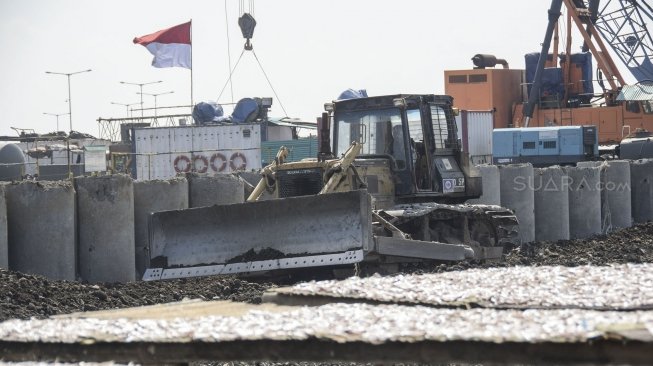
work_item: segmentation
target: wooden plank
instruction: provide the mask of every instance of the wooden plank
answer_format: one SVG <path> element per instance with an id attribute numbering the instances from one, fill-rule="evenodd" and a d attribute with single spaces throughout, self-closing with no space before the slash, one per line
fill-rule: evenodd
<path id="1" fill-rule="evenodd" d="M 649 365 L 653 356 L 653 348 L 649 343 L 639 342 L 605 341 L 578 344 L 568 343 L 498 343 L 476 342 L 421 342 L 409 343 L 395 342 L 378 345 L 357 342 L 341 343 L 312 339 L 305 341 L 244 341 L 213 343 L 196 342 L 192 343 L 106 343 L 84 344 L 27 343 L 0 342 L 0 352 L 5 362 L 45 361 L 70 362 L 135 362 L 145 364 L 160 364 L 183 363 L 195 361 L 236 361 L 315 362 L 363 362 L 386 363 L 392 362 L 437 363 L 470 363 L 569 365 L 578 364 L 604 365 L 611 364 Z"/>
<path id="2" fill-rule="evenodd" d="M 267 304 L 253 304 L 228 301 L 216 301 L 188 300 L 178 302 L 129 308 L 99 311 L 84 312 L 80 312 L 55 316 L 51 318 L 81 318 L 114 319 L 122 318 L 133 319 L 167 319 L 183 317 L 220 316 L 238 317 L 243 315 L 252 310 L 257 310 L 269 312 L 278 312 L 287 311 L 293 309 L 292 307 L 275 305 L 271 303 Z"/>

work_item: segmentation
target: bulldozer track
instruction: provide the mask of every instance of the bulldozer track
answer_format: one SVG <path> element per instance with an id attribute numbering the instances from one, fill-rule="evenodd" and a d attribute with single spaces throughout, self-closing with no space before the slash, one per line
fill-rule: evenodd
<path id="1" fill-rule="evenodd" d="M 511 210 L 496 205 L 470 205 L 466 204 L 454 205 L 431 203 L 401 204 L 379 214 L 387 218 L 391 217 L 389 221 L 414 238 L 453 244 L 460 243 L 466 244 L 479 249 L 486 247 L 503 247 L 503 253 L 521 245 L 517 218 Z M 428 218 L 429 237 L 423 233 L 427 230 L 423 225 L 427 216 Z"/>

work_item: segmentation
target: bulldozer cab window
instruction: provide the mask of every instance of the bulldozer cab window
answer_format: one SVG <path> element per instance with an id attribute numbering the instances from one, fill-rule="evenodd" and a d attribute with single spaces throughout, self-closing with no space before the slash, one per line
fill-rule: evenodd
<path id="1" fill-rule="evenodd" d="M 403 133 L 400 110 L 396 108 L 389 109 L 357 111 L 345 112 L 337 115 L 337 155 L 345 152 L 353 141 L 361 142 L 362 146 L 361 155 L 389 155 L 393 157 L 395 161 L 397 169 L 405 169 L 406 163 L 405 139 Z"/>
<path id="2" fill-rule="evenodd" d="M 438 149 L 442 149 L 448 147 L 447 144 L 449 136 L 449 132 L 450 126 L 449 126 L 445 110 L 441 107 L 436 105 L 431 105 L 430 108 L 431 112 L 432 124 L 434 136 L 435 148 Z"/>
<path id="3" fill-rule="evenodd" d="M 406 111 L 407 115 L 407 119 L 409 128 L 410 137 L 412 141 L 417 142 L 423 142 L 424 136 L 422 128 L 420 110 L 418 109 L 410 109 Z"/>
<path id="4" fill-rule="evenodd" d="M 424 134 L 420 110 L 418 109 L 410 109 L 406 111 L 411 147 L 411 156 L 415 170 L 415 180 L 417 188 L 421 190 L 428 190 L 430 187 L 430 177 L 428 165 L 428 159 L 426 153 L 426 148 L 424 140 Z"/>

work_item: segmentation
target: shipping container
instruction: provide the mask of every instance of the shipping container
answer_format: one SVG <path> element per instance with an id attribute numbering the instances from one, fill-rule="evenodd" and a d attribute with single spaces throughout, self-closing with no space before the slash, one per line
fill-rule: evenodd
<path id="1" fill-rule="evenodd" d="M 261 124 L 225 124 L 219 125 L 136 128 L 133 133 L 133 143 L 132 147 L 134 156 L 132 176 L 136 179 L 146 180 L 157 179 L 167 179 L 181 173 L 195 172 L 200 173 L 228 173 L 238 171 L 246 171 L 257 170 L 261 168 Z"/>
<path id="2" fill-rule="evenodd" d="M 471 162 L 476 165 L 492 163 L 492 136 L 494 125 L 494 111 L 479 111 L 461 110 L 458 116 L 456 116 L 456 121 L 458 132 L 458 137 L 461 142 L 463 150 L 469 154 Z"/>
<path id="3" fill-rule="evenodd" d="M 281 146 L 285 146 L 288 150 L 288 156 L 286 160 L 288 162 L 293 162 L 308 158 L 316 158 L 318 154 L 318 148 L 317 139 L 314 135 L 306 138 L 301 138 L 293 140 L 267 141 L 262 143 L 261 149 L 262 161 L 262 165 L 265 166 L 273 162 Z"/>

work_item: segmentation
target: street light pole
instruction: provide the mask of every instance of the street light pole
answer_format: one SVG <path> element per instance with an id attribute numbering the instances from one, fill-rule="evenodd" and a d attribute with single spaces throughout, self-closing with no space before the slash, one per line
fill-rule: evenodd
<path id="1" fill-rule="evenodd" d="M 110 102 L 112 103 L 110 104 L 121 105 L 126 107 L 127 117 L 130 117 L 130 112 L 129 108 L 130 106 L 139 104 L 138 102 L 134 103 L 125 104 L 127 103 Z"/>
<path id="2" fill-rule="evenodd" d="M 157 97 L 161 95 L 170 94 L 174 93 L 174 91 L 166 91 L 168 92 L 156 93 L 140 93 L 142 99 L 142 95 L 146 95 L 153 96 L 154 98 L 154 114 L 156 118 L 157 116 Z"/>
<path id="3" fill-rule="evenodd" d="M 72 123 L 72 108 L 71 89 L 71 85 L 70 78 L 72 75 L 93 71 L 90 69 L 86 69 L 88 70 L 84 70 L 70 73 L 66 73 L 56 72 L 46 71 L 47 74 L 50 74 L 63 75 L 67 77 L 68 87 L 68 91 L 69 119 L 69 126 L 70 130 L 69 134 L 73 130 Z"/>
<path id="4" fill-rule="evenodd" d="M 143 97 L 142 99 L 143 91 L 143 86 L 152 84 L 161 83 L 162 81 L 161 80 L 157 81 L 144 83 L 136 83 L 130 82 L 120 81 L 121 84 L 126 84 L 139 86 L 140 87 L 141 101 L 140 99 L 141 111 L 141 117 L 144 117 L 143 110 Z"/>
<path id="5" fill-rule="evenodd" d="M 43 112 L 44 115 L 48 115 L 55 116 L 56 118 L 57 127 L 56 128 L 56 132 L 59 132 L 59 116 L 66 115 L 70 113 L 64 113 L 58 114 Z"/>

